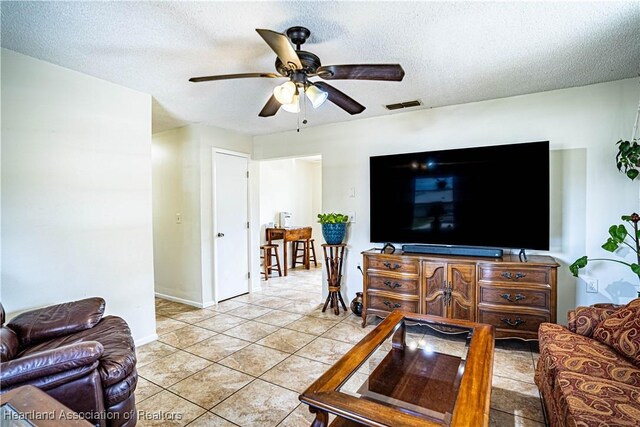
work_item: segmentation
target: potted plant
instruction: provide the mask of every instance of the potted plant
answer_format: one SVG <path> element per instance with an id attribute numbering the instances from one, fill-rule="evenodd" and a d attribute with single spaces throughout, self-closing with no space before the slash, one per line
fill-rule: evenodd
<path id="1" fill-rule="evenodd" d="M 319 224 L 322 224 L 322 230 L 323 236 L 327 244 L 340 244 L 343 242 L 346 232 L 346 228 L 349 217 L 346 215 L 339 213 L 326 213 L 317 215 Z"/>
<path id="2" fill-rule="evenodd" d="M 610 252 L 614 253 L 622 246 L 627 246 L 635 253 L 637 262 L 627 262 L 619 259 L 603 258 L 590 258 L 583 256 L 572 263 L 569 268 L 572 274 L 577 278 L 580 269 L 585 267 L 589 261 L 606 261 L 618 263 L 628 266 L 634 274 L 636 274 L 640 281 L 640 233 L 638 229 L 638 223 L 640 220 L 640 215 L 634 213 L 630 215 L 624 215 L 620 218 L 631 226 L 631 230 L 627 230 L 625 224 L 612 225 L 609 229 L 609 236 L 606 242 L 601 247 Z M 634 138 L 632 141 L 625 141 L 621 140 L 616 143 L 618 146 L 618 152 L 616 155 L 616 165 L 619 171 L 625 174 L 632 181 L 640 175 L 640 146 Z M 640 291 L 638 291 L 638 297 L 640 297 Z"/>

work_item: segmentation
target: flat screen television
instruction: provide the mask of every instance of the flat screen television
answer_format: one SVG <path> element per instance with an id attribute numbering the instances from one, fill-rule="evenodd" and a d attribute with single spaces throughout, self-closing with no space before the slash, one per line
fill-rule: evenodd
<path id="1" fill-rule="evenodd" d="M 372 242 L 415 243 L 423 244 L 545 250 L 549 250 L 549 142 L 545 141 L 471 148 L 378 156 L 370 157 L 370 237 Z"/>

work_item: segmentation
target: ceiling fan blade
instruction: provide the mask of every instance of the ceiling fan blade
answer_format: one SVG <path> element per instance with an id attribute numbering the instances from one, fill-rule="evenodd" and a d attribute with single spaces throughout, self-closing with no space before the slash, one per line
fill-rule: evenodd
<path id="1" fill-rule="evenodd" d="M 287 76 L 282 76 L 278 74 L 272 73 L 243 73 L 241 74 L 231 74 L 210 76 L 198 77 L 193 77 L 188 80 L 191 82 L 197 82 L 210 81 L 223 80 L 245 78 L 255 78 L 259 77 L 270 78 L 281 78 Z"/>
<path id="2" fill-rule="evenodd" d="M 276 99 L 274 95 L 272 95 L 267 102 L 259 114 L 260 117 L 270 117 L 275 115 L 278 111 L 281 105 Z"/>
<path id="3" fill-rule="evenodd" d="M 365 110 L 365 107 L 350 97 L 329 84 L 322 82 L 315 82 L 314 85 L 323 91 L 328 92 L 328 100 L 332 102 L 336 105 L 352 115 L 358 114 Z"/>
<path id="4" fill-rule="evenodd" d="M 335 79 L 379 80 L 388 81 L 402 81 L 405 73 L 400 64 L 351 64 L 349 65 L 332 65 L 319 67 L 317 71 L 318 76 L 324 79 L 330 80 Z"/>
<path id="5" fill-rule="evenodd" d="M 302 69 L 302 64 L 297 54 L 286 35 L 271 30 L 263 29 L 255 29 L 259 34 L 272 49 L 276 54 L 283 64 L 296 69 Z"/>

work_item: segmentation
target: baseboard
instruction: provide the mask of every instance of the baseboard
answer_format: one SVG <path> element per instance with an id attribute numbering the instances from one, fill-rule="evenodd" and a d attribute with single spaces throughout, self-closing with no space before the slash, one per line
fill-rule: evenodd
<path id="1" fill-rule="evenodd" d="M 135 340 L 135 347 L 139 347 L 143 345 L 157 340 L 158 339 L 158 335 L 157 334 L 153 334 L 148 336 Z"/>
<path id="2" fill-rule="evenodd" d="M 159 298 L 188 305 L 193 306 L 199 308 L 205 308 L 205 305 L 199 302 L 194 301 L 186 299 L 176 297 L 156 292 L 155 291 L 155 296 Z"/>
<path id="3" fill-rule="evenodd" d="M 215 301 L 209 301 L 202 304 L 203 307 L 201 308 L 206 308 L 211 307 L 216 305 Z"/>

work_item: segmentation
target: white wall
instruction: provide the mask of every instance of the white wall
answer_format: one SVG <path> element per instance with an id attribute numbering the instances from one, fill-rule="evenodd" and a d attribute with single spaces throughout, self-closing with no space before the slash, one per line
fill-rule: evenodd
<path id="1" fill-rule="evenodd" d="M 155 338 L 153 283 L 151 197 L 151 96 L 10 51 L 2 48 L 2 243 L 2 302 L 9 313 L 91 296 L 101 296 L 107 301 L 107 312 L 121 316 L 128 322 L 138 343 Z"/>
<path id="2" fill-rule="evenodd" d="M 551 149 L 563 151 L 552 155 L 552 163 L 561 169 L 552 172 L 552 218 L 554 222 L 552 242 L 556 242 L 550 253 L 562 264 L 558 292 L 558 320 L 563 321 L 568 308 L 605 300 L 619 301 L 621 296 L 609 291 L 616 281 L 629 282 L 624 288 L 629 295 L 633 294 L 637 279 L 632 273 L 616 265 L 601 263 L 590 272 L 600 278 L 600 294 L 586 294 L 583 286 L 569 275 L 567 265 L 585 253 L 594 256 L 603 254 L 600 244 L 606 239 L 608 226 L 617 221 L 621 215 L 638 209 L 638 186 L 617 172 L 614 162 L 615 142 L 621 138 L 629 138 L 640 92 L 635 78 L 614 82 L 487 101 L 418 111 L 304 129 L 299 133 L 294 131 L 271 135 L 254 137 L 254 160 L 321 154 L 323 162 L 323 211 L 354 211 L 358 221 L 350 225 L 348 258 L 344 278 L 349 299 L 362 288 L 362 277 L 355 269 L 361 258 L 360 252 L 372 246 L 369 240 L 369 157 L 374 155 L 545 140 L 550 140 Z M 535 220 L 523 215 L 522 227 Z M 349 187 L 355 188 L 355 197 L 348 196 Z"/>
<path id="3" fill-rule="evenodd" d="M 213 279 L 212 262 L 213 258 L 212 221 L 212 147 L 250 154 L 251 148 L 251 137 L 216 128 L 198 125 L 192 125 L 159 133 L 153 134 L 153 189 L 154 247 L 155 291 L 160 295 L 198 306 L 211 305 L 213 300 Z M 181 224 L 177 224 L 176 213 L 181 213 Z"/>

